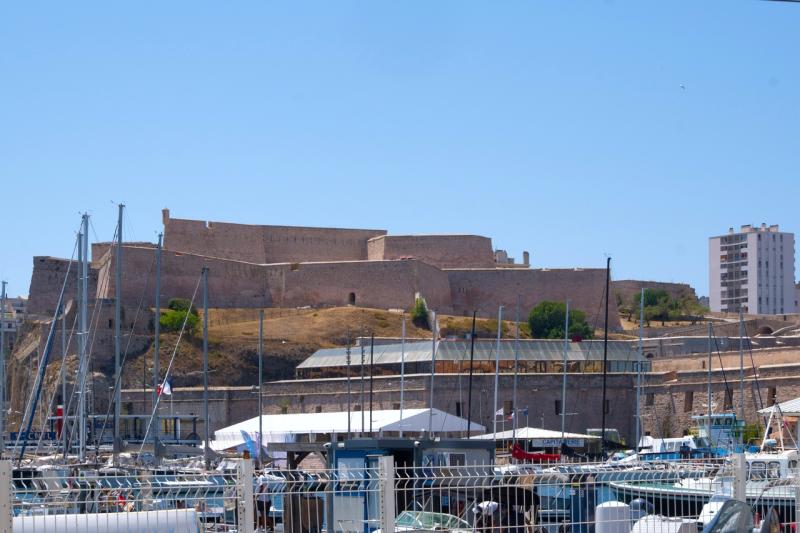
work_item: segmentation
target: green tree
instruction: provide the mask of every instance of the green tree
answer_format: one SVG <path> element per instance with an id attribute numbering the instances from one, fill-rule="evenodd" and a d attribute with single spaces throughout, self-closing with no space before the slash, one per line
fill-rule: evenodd
<path id="1" fill-rule="evenodd" d="M 412 323 L 416 326 L 420 328 L 430 329 L 430 326 L 428 318 L 428 309 L 425 300 L 421 297 L 417 297 L 414 306 L 411 311 Z"/>
<path id="2" fill-rule="evenodd" d="M 537 338 L 556 339 L 564 337 L 564 324 L 566 316 L 566 306 L 563 302 L 543 301 L 536 305 L 529 314 L 528 321 L 532 337 Z M 586 316 L 584 312 L 576 309 L 571 309 L 569 315 L 569 337 L 593 338 L 593 331 L 586 321 Z"/>

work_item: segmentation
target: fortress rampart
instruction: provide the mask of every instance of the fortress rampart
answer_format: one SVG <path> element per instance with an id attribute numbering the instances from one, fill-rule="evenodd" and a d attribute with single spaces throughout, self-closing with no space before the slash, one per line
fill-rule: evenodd
<path id="1" fill-rule="evenodd" d="M 440 235 L 394 236 L 386 235 L 372 238 L 368 242 L 368 260 L 397 260 L 413 258 L 440 268 L 494 268 L 495 261 L 490 238 L 471 235 Z"/>
<path id="2" fill-rule="evenodd" d="M 522 266 L 496 265 L 490 238 L 471 235 L 388 236 L 384 230 L 308 228 L 245 225 L 174 219 L 164 210 L 165 237 L 162 258 L 162 304 L 165 308 L 170 298 L 192 298 L 204 265 L 209 267 L 209 304 L 213 307 L 229 308 L 327 306 L 353 305 L 378 308 L 411 308 L 418 293 L 425 297 L 429 307 L 441 313 L 470 315 L 474 309 L 482 317 L 496 317 L 498 304 L 506 306 L 506 317 L 513 315 L 519 297 L 523 314 L 541 300 L 570 300 L 575 308 L 583 310 L 595 325 L 601 325 L 605 277 L 604 269 L 535 270 Z M 122 257 L 122 304 L 129 307 L 154 306 L 155 266 L 155 245 L 148 243 L 124 243 Z M 31 285 L 29 309 L 35 313 L 52 314 L 69 261 L 50 257 L 36 257 Z M 91 297 L 111 301 L 115 294 L 114 274 L 116 256 L 110 243 L 93 244 Z M 74 267 L 66 290 L 72 298 L 76 290 L 77 272 Z M 611 328 L 619 325 L 615 311 Z M 611 306 L 616 312 L 616 301 L 612 298 Z"/>
<path id="3" fill-rule="evenodd" d="M 370 238 L 386 234 L 385 230 L 339 229 L 236 224 L 177 219 L 171 219 L 166 209 L 164 215 L 164 248 L 175 251 L 191 253 L 211 257 L 263 264 L 272 263 L 319 261 L 354 261 L 367 259 L 367 242 Z"/>
<path id="4" fill-rule="evenodd" d="M 697 298 L 694 288 L 687 284 L 677 283 L 647 281 L 633 280 L 619 280 L 612 283 L 612 294 L 617 294 L 621 297 L 623 302 L 630 303 L 635 295 L 638 297 L 642 288 L 648 289 L 665 290 L 672 298 L 679 299 L 685 297 Z"/>
<path id="5" fill-rule="evenodd" d="M 475 309 L 480 316 L 496 316 L 498 305 L 505 305 L 505 318 L 513 318 L 519 297 L 523 321 L 527 317 L 526 313 L 540 301 L 549 300 L 562 302 L 568 300 L 573 308 L 584 311 L 589 322 L 597 327 L 602 326 L 603 318 L 603 303 L 606 271 L 602 269 L 465 269 L 459 270 L 449 269 L 447 271 L 451 289 L 451 299 L 454 314 L 468 315 Z M 609 327 L 619 328 L 620 324 L 616 309 L 616 301 L 612 298 L 610 302 Z"/>

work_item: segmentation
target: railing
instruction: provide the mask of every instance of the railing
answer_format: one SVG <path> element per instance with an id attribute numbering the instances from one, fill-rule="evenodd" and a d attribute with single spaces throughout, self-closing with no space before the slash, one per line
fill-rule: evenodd
<path id="1" fill-rule="evenodd" d="M 722 461 L 692 461 L 621 463 L 562 463 L 497 465 L 397 466 L 392 457 L 339 458 L 337 469 L 303 470 L 269 469 L 253 473 L 251 460 L 237 460 L 234 469 L 206 472 L 194 471 L 60 467 L 11 469 L 10 462 L 0 462 L 0 531 L 26 532 L 93 531 L 215 531 L 309 533 L 379 533 L 445 531 L 464 533 L 579 533 L 700 531 L 716 520 L 740 521 L 734 531 L 750 530 L 773 512 L 786 532 L 793 528 L 800 485 L 798 478 L 777 460 L 746 468 L 742 455 Z"/>

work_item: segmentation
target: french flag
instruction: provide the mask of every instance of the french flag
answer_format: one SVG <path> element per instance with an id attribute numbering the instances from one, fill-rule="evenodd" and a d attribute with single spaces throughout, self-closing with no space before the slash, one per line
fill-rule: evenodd
<path id="1" fill-rule="evenodd" d="M 167 395 L 171 395 L 171 377 L 167 377 L 162 384 L 157 387 L 157 395 L 160 396 L 163 394 Z"/>

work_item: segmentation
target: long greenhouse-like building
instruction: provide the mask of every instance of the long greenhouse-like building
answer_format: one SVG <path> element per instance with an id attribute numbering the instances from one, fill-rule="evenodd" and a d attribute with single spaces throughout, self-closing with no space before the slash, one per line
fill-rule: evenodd
<path id="1" fill-rule="evenodd" d="M 383 340 L 371 346 L 369 339 L 360 339 L 358 344 L 350 348 L 320 349 L 298 366 L 296 371 L 297 379 L 328 378 L 361 375 L 363 363 L 365 374 L 371 372 L 375 375 L 390 375 L 431 373 L 431 363 L 434 358 L 434 343 L 430 340 L 424 341 L 416 340 L 403 343 Z M 500 340 L 499 369 L 500 373 L 512 373 L 516 370 L 520 373 L 562 373 L 565 359 L 564 340 Z M 473 373 L 494 373 L 497 363 L 497 341 L 489 339 L 476 339 L 472 357 L 470 340 L 440 340 L 435 343 L 435 372 L 440 375 L 469 372 L 471 359 Z M 599 373 L 603 371 L 604 346 L 602 341 L 568 342 L 566 356 L 568 373 Z M 608 372 L 636 372 L 639 355 L 636 342 L 626 341 L 609 341 L 607 350 Z M 644 357 L 640 368 L 645 372 L 651 371 L 650 359 Z"/>

